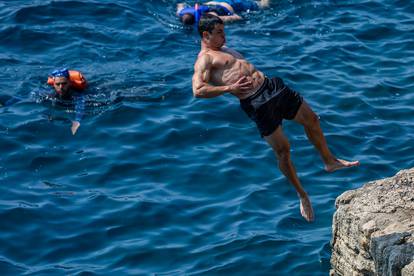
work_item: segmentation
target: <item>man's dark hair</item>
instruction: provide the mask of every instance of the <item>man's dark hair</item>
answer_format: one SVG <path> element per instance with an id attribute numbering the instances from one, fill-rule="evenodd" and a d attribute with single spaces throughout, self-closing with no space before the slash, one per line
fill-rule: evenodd
<path id="1" fill-rule="evenodd" d="M 217 16 L 210 14 L 206 14 L 202 16 L 198 24 L 198 31 L 201 37 L 202 37 L 204 31 L 210 32 L 211 34 L 217 24 L 224 24 L 222 20 Z"/>
<path id="2" fill-rule="evenodd" d="M 189 13 L 185 13 L 184 15 L 180 17 L 181 22 L 186 25 L 193 25 L 195 22 L 195 16 Z"/>

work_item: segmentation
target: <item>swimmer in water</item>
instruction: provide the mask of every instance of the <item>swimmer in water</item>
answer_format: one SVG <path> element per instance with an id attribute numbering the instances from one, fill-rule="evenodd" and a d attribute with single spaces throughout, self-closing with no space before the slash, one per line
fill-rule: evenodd
<path id="1" fill-rule="evenodd" d="M 72 121 L 71 131 L 73 135 L 75 135 L 80 125 L 80 122 L 84 114 L 84 109 L 85 101 L 82 92 L 86 89 L 87 85 L 87 81 L 80 72 L 66 69 L 62 69 L 60 70 L 56 70 L 51 73 L 48 79 L 48 84 L 54 87 L 55 93 L 51 96 L 56 98 L 63 103 L 70 102 L 74 104 L 75 108 L 75 117 Z"/>
<path id="2" fill-rule="evenodd" d="M 251 0 L 222 0 L 220 1 L 212 1 L 206 2 L 201 5 L 196 4 L 194 7 L 188 7 L 183 3 L 177 4 L 177 11 L 176 13 L 182 23 L 186 25 L 190 25 L 197 24 L 202 14 L 211 14 L 220 17 L 222 21 L 226 22 L 231 21 L 241 20 L 242 18 L 238 13 L 249 11 L 257 10 L 268 7 L 270 1 L 268 0 L 255 1 Z"/>
<path id="3" fill-rule="evenodd" d="M 212 98 L 229 93 L 239 98 L 241 107 L 245 112 L 256 124 L 261 135 L 267 142 L 274 152 L 279 162 L 279 168 L 296 190 L 299 198 L 301 215 L 308 221 L 314 221 L 314 214 L 311 202 L 298 177 L 290 157 L 290 144 L 282 130 L 282 119 L 293 120 L 303 126 L 308 138 L 318 151 L 325 166 L 326 171 L 331 172 L 341 169 L 360 165 L 358 161 L 348 161 L 336 158 L 330 151 L 320 126 L 319 119 L 302 96 L 285 85 L 281 78 L 277 77 L 270 79 L 252 65 L 239 53 L 224 46 L 226 40 L 223 21 L 219 17 L 212 15 L 205 15 L 200 19 L 198 30 L 201 37 L 201 48 L 194 66 L 194 74 L 192 80 L 193 95 L 198 98 Z"/>
<path id="4" fill-rule="evenodd" d="M 83 117 L 84 113 L 85 99 L 84 101 L 83 92 L 87 86 L 87 81 L 80 72 L 66 69 L 59 70 L 55 70 L 49 75 L 47 83 L 54 88 L 54 94 L 48 94 L 38 93 L 42 98 L 49 99 L 57 99 L 56 104 L 66 107 L 70 107 L 74 105 L 75 111 L 75 117 L 72 121 L 71 130 L 72 134 L 75 135 L 80 125 L 80 122 Z M 7 107 L 24 100 L 22 97 L 14 96 L 2 96 L 0 99 L 0 107 Z"/>

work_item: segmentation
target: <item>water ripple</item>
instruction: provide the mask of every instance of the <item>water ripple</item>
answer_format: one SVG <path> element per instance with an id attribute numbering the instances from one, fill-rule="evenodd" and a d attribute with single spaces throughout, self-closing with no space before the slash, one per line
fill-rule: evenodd
<path id="1" fill-rule="evenodd" d="M 291 155 L 303 185 L 310 195 L 315 209 L 316 221 L 310 225 L 301 218 L 296 193 L 278 169 L 275 155 L 260 137 L 255 126 L 240 109 L 238 101 L 230 96 L 206 100 L 193 99 L 191 87 L 193 64 L 199 49 L 200 38 L 194 29 L 182 27 L 174 14 L 176 1 L 23 1 L 18 0 L 0 4 L 0 63 L 2 67 L 0 103 L 16 95 L 24 100 L 14 105 L 0 108 L 0 194 L 0 219 L 4 222 L 0 228 L 0 271 L 2 275 L 66 274 L 251 275 L 291 274 L 296 275 L 326 275 L 329 270 L 331 227 L 335 198 L 346 190 L 360 187 L 365 182 L 393 175 L 398 170 L 414 166 L 412 106 L 414 102 L 413 37 L 413 6 L 407 1 L 349 1 L 345 3 L 332 1 L 278 1 L 268 10 L 246 14 L 243 21 L 226 26 L 227 45 L 238 50 L 268 76 L 281 76 L 289 86 L 300 92 L 317 113 L 331 150 L 340 157 L 361 160 L 361 167 L 329 174 L 324 171 L 322 161 L 299 125 L 287 121 L 282 124 L 291 144 Z M 35 95 L 51 88 L 45 84 L 49 71 L 64 66 L 82 71 L 90 82 L 86 115 L 75 137 L 69 132 L 72 109 L 56 108 Z"/>

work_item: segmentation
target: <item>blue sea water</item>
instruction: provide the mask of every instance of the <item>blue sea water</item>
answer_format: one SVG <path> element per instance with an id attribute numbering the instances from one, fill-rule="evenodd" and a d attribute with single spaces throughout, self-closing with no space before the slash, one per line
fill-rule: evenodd
<path id="1" fill-rule="evenodd" d="M 281 76 L 289 86 L 301 93 L 319 116 L 331 150 L 341 158 L 361 161 L 361 167 L 326 174 L 318 155 L 299 125 L 286 121 L 283 128 L 291 143 L 292 157 L 300 178 L 314 205 L 316 221 L 310 224 L 301 219 L 296 193 L 277 168 L 276 159 L 254 125 L 241 110 L 237 99 L 229 95 L 207 100 L 193 98 L 191 87 L 193 64 L 199 49 L 200 39 L 194 30 L 183 28 L 174 16 L 176 1 L 104 1 L 81 0 L 75 1 L 13 0 L 0 2 L 0 97 L 20 96 L 24 100 L 11 106 L 0 108 L 0 275 L 7 275 L 152 275 L 327 275 L 329 270 L 331 227 L 335 198 L 346 190 L 358 188 L 368 181 L 391 176 L 400 170 L 414 166 L 414 95 L 414 4 L 409 0 L 399 1 L 274 1 L 269 9 L 244 15 L 244 21 L 226 25 L 227 45 L 238 50 L 260 70 L 271 76 Z M 70 110 L 63 110 L 36 99 L 37 92 L 51 90 L 45 83 L 48 73 L 61 66 L 82 71 L 91 84 L 87 113 L 76 136 L 70 134 Z"/>

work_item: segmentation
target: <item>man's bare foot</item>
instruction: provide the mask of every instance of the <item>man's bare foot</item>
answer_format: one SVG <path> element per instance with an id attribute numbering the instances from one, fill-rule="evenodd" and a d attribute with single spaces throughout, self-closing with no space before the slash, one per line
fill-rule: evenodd
<path id="1" fill-rule="evenodd" d="M 325 170 L 328 172 L 333 172 L 340 169 L 352 167 L 357 166 L 359 166 L 360 162 L 358 161 L 348 161 L 340 159 L 334 159 L 334 160 L 332 163 L 328 164 L 325 165 Z"/>
<path id="2" fill-rule="evenodd" d="M 270 4 L 270 0 L 260 0 L 260 2 L 258 2 L 258 3 L 261 9 L 262 8 L 268 8 Z"/>
<path id="3" fill-rule="evenodd" d="M 301 214 L 308 222 L 312 222 L 314 219 L 314 214 L 312 206 L 308 196 L 300 196 L 300 210 Z"/>

